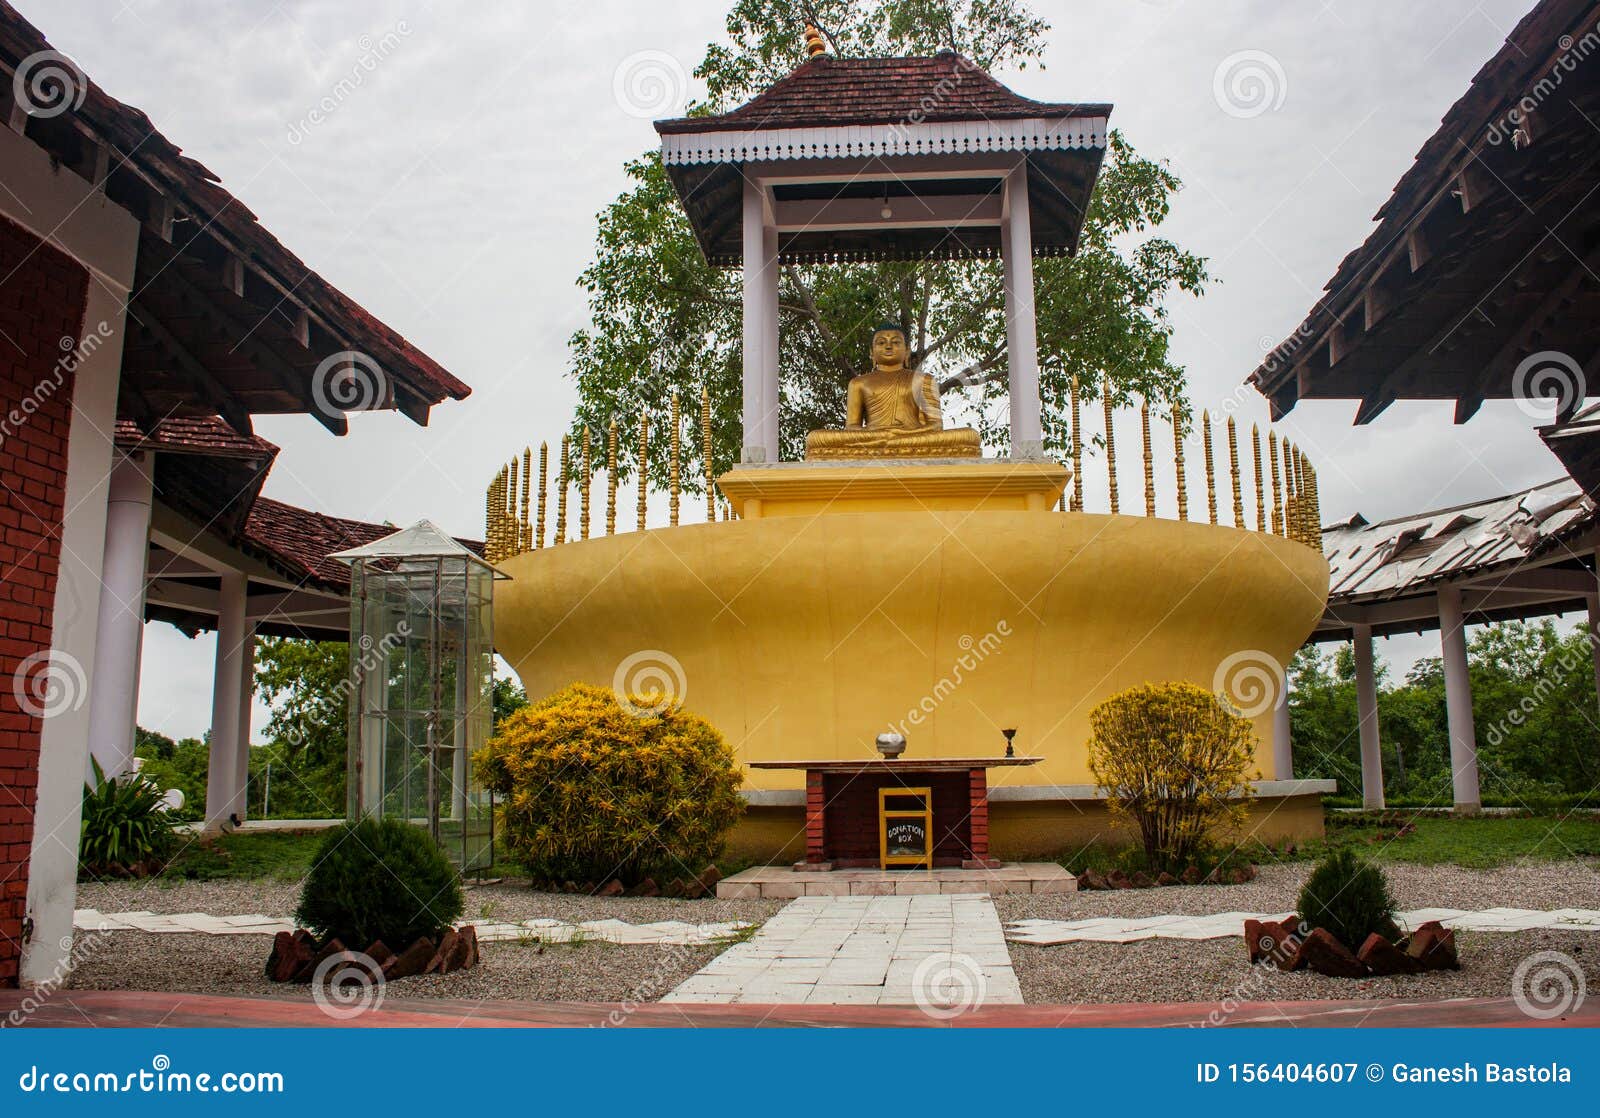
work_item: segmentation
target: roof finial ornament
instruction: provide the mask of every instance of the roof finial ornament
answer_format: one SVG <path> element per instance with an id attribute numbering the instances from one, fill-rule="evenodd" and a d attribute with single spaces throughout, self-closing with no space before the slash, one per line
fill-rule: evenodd
<path id="1" fill-rule="evenodd" d="M 828 48 L 820 30 L 812 23 L 808 22 L 805 27 L 805 49 L 807 60 L 826 54 Z"/>

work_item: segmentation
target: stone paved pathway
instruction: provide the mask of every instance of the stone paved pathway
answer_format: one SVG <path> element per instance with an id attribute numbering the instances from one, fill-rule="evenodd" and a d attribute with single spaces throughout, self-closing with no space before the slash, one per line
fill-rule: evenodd
<path id="1" fill-rule="evenodd" d="M 1242 935 L 1245 919 L 1282 920 L 1293 914 L 1286 913 L 1230 912 L 1200 916 L 1169 915 L 1141 918 L 1092 918 L 1075 921 L 1032 919 L 1013 921 L 1006 926 L 1006 937 L 1009 941 L 1043 946 L 1086 941 L 1123 943 L 1156 938 L 1204 940 Z M 1537 928 L 1600 931 L 1600 910 L 1564 909 L 1545 911 L 1499 908 L 1475 911 L 1440 908 L 1431 908 L 1396 913 L 1396 922 L 1406 931 L 1426 921 L 1439 920 L 1448 928 L 1475 931 L 1519 931 Z"/>
<path id="2" fill-rule="evenodd" d="M 734 945 L 665 996 L 664 1002 L 705 1003 L 917 1005 L 934 1017 L 949 1016 L 980 1005 L 1023 1004 L 993 900 L 981 893 L 905 896 L 804 897 L 792 901 L 745 942 Z"/>
<path id="3" fill-rule="evenodd" d="M 546 943 L 569 942 L 575 939 L 601 940 L 626 945 L 650 944 L 695 945 L 712 943 L 729 938 L 750 925 L 738 921 L 698 924 L 676 921 L 634 924 L 615 919 L 587 921 L 576 924 L 548 918 L 514 923 L 482 921 L 462 921 L 475 924 L 480 943 L 537 938 Z M 157 934 L 274 934 L 295 929 L 295 923 L 286 918 L 253 914 L 218 916 L 201 913 L 159 915 L 143 911 L 103 914 L 92 908 L 74 911 L 74 928 L 80 931 L 133 930 Z"/>

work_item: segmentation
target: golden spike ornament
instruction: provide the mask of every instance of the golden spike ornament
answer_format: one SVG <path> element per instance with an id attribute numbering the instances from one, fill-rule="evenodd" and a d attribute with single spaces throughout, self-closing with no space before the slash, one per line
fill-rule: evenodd
<path id="1" fill-rule="evenodd" d="M 1151 443 L 1151 429 L 1148 399 L 1141 402 L 1141 420 L 1144 481 L 1145 515 L 1153 518 L 1155 514 L 1155 488 L 1153 470 L 1153 459 Z"/>
<path id="2" fill-rule="evenodd" d="M 1309 495 L 1308 509 L 1310 520 L 1309 525 L 1311 545 L 1318 551 L 1322 551 L 1322 532 L 1319 494 L 1316 468 L 1308 463 L 1307 468 Z"/>
<path id="3" fill-rule="evenodd" d="M 1073 375 L 1070 382 L 1071 430 L 1072 494 L 1070 509 L 1080 513 L 1084 507 L 1083 501 L 1082 452 L 1083 443 L 1082 438 L 1080 404 L 1080 389 L 1078 377 Z"/>
<path id="4" fill-rule="evenodd" d="M 1212 432 L 1208 409 L 1202 411 L 1203 448 L 1207 495 L 1209 524 L 1214 525 L 1218 523 Z"/>
<path id="5" fill-rule="evenodd" d="M 562 438 L 557 483 L 558 487 L 557 512 L 555 535 L 555 544 L 566 543 L 566 521 L 568 490 L 568 484 L 570 473 L 570 438 L 565 434 Z"/>
<path id="6" fill-rule="evenodd" d="M 1298 541 L 1300 537 L 1300 526 L 1294 454 L 1292 444 L 1285 439 L 1282 447 L 1285 482 L 1285 521 L 1287 538 Z"/>
<path id="7" fill-rule="evenodd" d="M 580 500 L 581 504 L 580 523 L 580 537 L 584 540 L 590 539 L 592 466 L 591 451 L 591 430 L 586 426 L 583 431 L 581 445 Z"/>
<path id="8" fill-rule="evenodd" d="M 541 442 L 539 461 L 539 489 L 537 501 L 537 519 L 535 531 L 535 549 L 541 549 L 545 546 L 546 528 L 549 453 L 548 442 Z"/>
<path id="9" fill-rule="evenodd" d="M 701 428 L 706 502 L 707 522 L 716 522 L 714 465 L 713 458 L 714 449 L 713 445 L 709 388 L 703 385 L 701 393 Z"/>
<path id="10" fill-rule="evenodd" d="M 616 530 L 618 435 L 616 420 L 609 421 L 608 432 L 608 443 L 606 535 L 614 535 Z"/>
<path id="11" fill-rule="evenodd" d="M 649 421 L 647 412 L 641 415 L 638 452 L 638 475 L 637 525 L 638 531 L 644 531 L 646 527 L 648 482 L 647 473 L 649 433 Z"/>
<path id="12" fill-rule="evenodd" d="M 525 447 L 523 454 L 521 506 L 519 536 L 519 552 L 532 551 L 530 510 L 531 494 L 531 447 Z"/>
<path id="13" fill-rule="evenodd" d="M 1261 443 L 1258 424 L 1253 423 L 1251 435 L 1253 467 L 1253 477 L 1255 490 L 1256 508 L 1255 528 L 1257 532 L 1266 532 L 1265 499 L 1262 466 Z"/>
<path id="14" fill-rule="evenodd" d="M 518 476 L 515 457 L 508 467 L 507 515 L 506 532 L 507 532 L 506 553 L 508 557 L 517 554 L 517 536 L 515 511 L 518 507 Z"/>
<path id="15" fill-rule="evenodd" d="M 486 490 L 485 505 L 485 556 L 490 562 L 494 561 L 492 545 L 492 528 L 494 513 L 494 485 L 492 481 Z"/>
<path id="16" fill-rule="evenodd" d="M 671 421 L 669 479 L 669 525 L 676 527 L 679 522 L 680 500 L 680 466 L 681 422 L 679 394 L 675 389 L 671 397 L 670 409 Z"/>
<path id="17" fill-rule="evenodd" d="M 1104 412 L 1110 510 L 1111 514 L 1117 514 L 1119 510 L 1118 487 L 1116 473 L 1114 427 L 1114 411 L 1109 378 L 1105 378 L 1102 385 L 1103 408 Z"/>
<path id="18" fill-rule="evenodd" d="M 1233 525 L 1241 529 L 1245 527 L 1236 423 L 1234 417 L 1229 415 L 1226 422 L 1231 488 Z"/>
<path id="19" fill-rule="evenodd" d="M 1171 408 L 1174 448 L 1175 473 L 1177 496 L 1177 516 L 1180 521 L 1187 521 L 1188 517 L 1184 450 L 1183 413 L 1181 404 L 1174 401 Z"/>
<path id="20" fill-rule="evenodd" d="M 1278 454 L 1278 440 L 1275 430 L 1269 429 L 1267 444 L 1267 455 L 1269 464 L 1272 502 L 1270 527 L 1273 534 L 1283 535 L 1282 498 Z"/>

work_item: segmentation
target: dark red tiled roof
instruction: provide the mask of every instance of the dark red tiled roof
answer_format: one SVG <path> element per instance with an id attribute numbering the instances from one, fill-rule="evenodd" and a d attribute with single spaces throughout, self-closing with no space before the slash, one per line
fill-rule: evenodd
<path id="1" fill-rule="evenodd" d="M 174 416 L 162 420 L 150 433 L 143 432 L 132 419 L 118 419 L 115 431 L 115 445 L 123 450 L 197 454 L 206 456 L 248 458 L 259 457 L 274 458 L 280 450 L 277 446 L 258 436 L 245 437 L 240 435 L 218 416 Z"/>
<path id="2" fill-rule="evenodd" d="M 350 569 L 329 555 L 364 545 L 399 530 L 393 524 L 378 524 L 329 516 L 263 497 L 257 497 L 244 527 L 242 542 L 269 554 L 299 577 L 326 587 L 346 591 L 350 585 Z M 484 546 L 478 541 L 458 539 L 459 543 L 481 556 Z"/>
<path id="3" fill-rule="evenodd" d="M 219 177 L 161 134 L 143 111 L 117 100 L 84 75 L 83 102 L 73 109 L 74 114 L 116 145 L 115 159 L 125 158 L 143 173 L 192 207 L 202 226 L 227 235 L 261 267 L 275 274 L 285 287 L 348 330 L 348 341 L 359 350 L 369 351 L 435 403 L 447 398 L 464 399 L 472 389 L 311 269 L 261 224 L 254 213 L 221 185 Z M 19 60 L 54 49 L 42 33 L 5 0 L 0 0 L 0 54 Z"/>
<path id="4" fill-rule="evenodd" d="M 661 134 L 851 125 L 938 122 L 1107 115 L 1112 107 L 1106 104 L 1044 103 L 1025 98 L 1011 91 L 971 61 L 952 51 L 929 57 L 891 58 L 842 58 L 824 55 L 806 62 L 747 103 L 724 114 L 657 121 L 654 128 Z"/>

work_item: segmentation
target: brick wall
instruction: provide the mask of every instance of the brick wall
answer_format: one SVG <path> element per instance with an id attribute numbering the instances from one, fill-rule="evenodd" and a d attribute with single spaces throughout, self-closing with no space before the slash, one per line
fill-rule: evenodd
<path id="1" fill-rule="evenodd" d="M 69 367 L 84 318 L 89 274 L 82 266 L 16 225 L 0 217 L 0 986 L 16 985 L 26 899 L 43 709 L 50 696 L 44 692 L 42 655 L 49 651 L 59 553 L 73 382 Z M 27 676 L 18 677 L 25 663 L 33 668 Z"/>
<path id="2" fill-rule="evenodd" d="M 878 809 L 878 791 L 884 787 L 918 786 L 932 788 L 933 810 L 933 848 L 935 865 L 959 865 L 970 856 L 970 789 L 968 772 L 878 774 L 824 774 L 822 778 L 824 803 L 824 856 L 836 865 L 878 864 L 880 845 Z"/>

